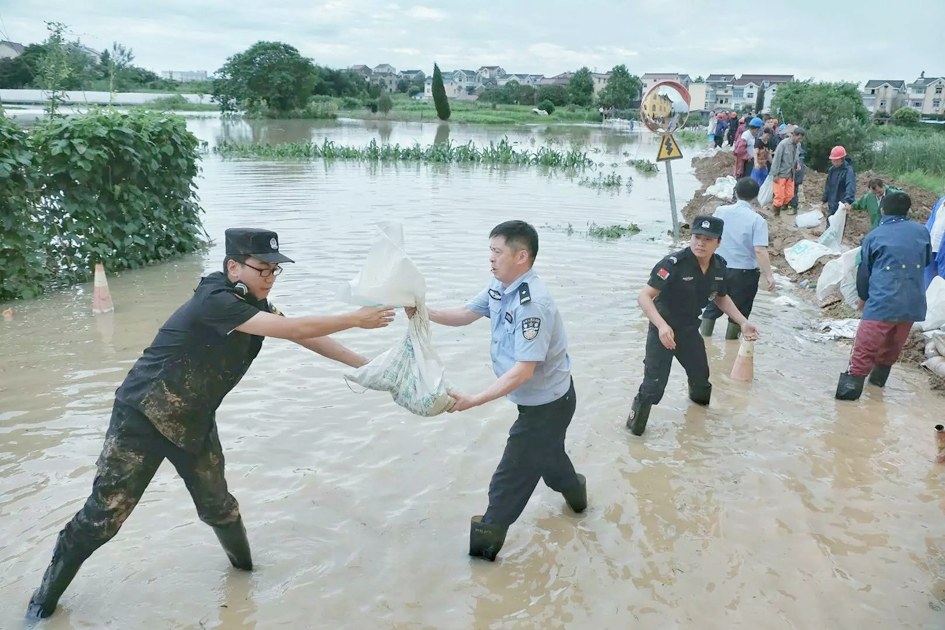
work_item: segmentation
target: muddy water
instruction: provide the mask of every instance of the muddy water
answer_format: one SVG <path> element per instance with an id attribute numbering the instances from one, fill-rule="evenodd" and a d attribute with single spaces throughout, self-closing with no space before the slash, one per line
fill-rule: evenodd
<path id="1" fill-rule="evenodd" d="M 279 280 L 271 300 L 289 314 L 340 312 L 347 307 L 333 299 L 338 283 L 353 277 L 381 218 L 404 222 L 408 249 L 428 278 L 431 306 L 460 304 L 489 281 L 487 231 L 500 221 L 519 216 L 540 227 L 539 271 L 553 290 L 569 332 L 579 404 L 569 435 L 571 458 L 588 479 L 591 507 L 575 517 L 548 488 L 539 487 L 495 564 L 467 559 L 468 517 L 484 509 L 487 486 L 515 412 L 504 400 L 465 413 L 425 419 L 409 415 L 380 393 L 355 394 L 343 382 L 344 369 L 288 342 L 270 339 L 241 385 L 227 399 L 217 414 L 231 489 L 241 503 L 258 569 L 249 575 L 231 570 L 210 529 L 198 521 L 185 487 L 165 463 L 121 533 L 87 562 L 45 628 L 193 628 L 520 628 L 935 628 L 945 626 L 945 469 L 933 465 L 932 424 L 941 418 L 941 401 L 927 392 L 922 374 L 897 367 L 884 393 L 870 387 L 860 402 L 839 404 L 831 396 L 849 349 L 816 341 L 808 333 L 811 309 L 777 307 L 763 291 L 754 317 L 762 329 L 752 386 L 727 380 L 738 346 L 717 339 L 708 346 L 715 388 L 710 409 L 688 405 L 684 376 L 677 366 L 644 438 L 631 437 L 623 422 L 641 377 L 645 326 L 634 297 L 653 263 L 669 250 L 666 181 L 636 177 L 631 192 L 596 193 L 561 175 L 508 169 L 226 162 L 207 156 L 200 187 L 207 229 L 217 242 L 207 254 L 109 278 L 117 312 L 93 319 L 90 286 L 14 306 L 15 318 L 0 325 L 0 628 L 15 628 L 51 554 L 56 533 L 87 497 L 114 390 L 162 321 L 189 295 L 200 274 L 219 268 L 226 226 L 263 225 L 279 230 L 283 250 L 298 261 Z M 275 140 L 329 137 L 347 143 L 433 141 L 436 126 L 286 123 L 252 126 L 197 119 L 191 127 L 211 144 L 225 137 Z M 591 142 L 604 164 L 656 154 L 650 140 L 593 129 L 483 130 L 453 126 L 453 141 L 509 138 L 524 144 Z M 435 341 L 458 388 L 476 392 L 490 383 L 488 324 L 482 321 L 464 329 L 436 328 Z M 337 338 L 369 356 L 380 352 L 405 332 L 406 318 L 384 331 L 346 331 Z M 590 220 L 602 224 L 637 222 L 643 233 L 618 241 L 589 240 L 582 232 Z M 685 164 L 675 163 L 683 203 L 696 183 Z"/>

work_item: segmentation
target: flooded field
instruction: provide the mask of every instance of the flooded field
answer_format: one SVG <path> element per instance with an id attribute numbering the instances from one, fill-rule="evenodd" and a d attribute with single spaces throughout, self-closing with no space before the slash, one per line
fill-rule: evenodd
<path id="1" fill-rule="evenodd" d="M 884 392 L 872 387 L 854 404 L 833 400 L 837 375 L 845 368 L 849 347 L 820 341 L 809 332 L 815 309 L 780 307 L 762 290 L 753 317 L 764 335 L 756 346 L 755 383 L 746 386 L 727 379 L 738 345 L 717 337 L 708 347 L 715 388 L 709 409 L 689 405 L 683 371 L 677 366 L 642 439 L 623 428 L 629 405 L 642 377 L 646 324 L 635 297 L 654 263 L 672 248 L 665 176 L 643 177 L 624 164 L 627 159 L 654 159 L 653 137 L 588 127 L 490 129 L 452 125 L 449 140 L 481 144 L 507 137 L 523 146 L 587 144 L 602 172 L 634 177 L 631 189 L 595 191 L 559 171 L 478 167 L 229 161 L 205 155 L 199 193 L 214 244 L 207 252 L 153 268 L 108 277 L 116 312 L 91 316 L 91 284 L 13 306 L 15 318 L 0 325 L 0 628 L 16 628 L 51 555 L 56 533 L 83 503 L 90 488 L 115 389 L 166 317 L 190 295 L 200 275 L 220 269 L 224 228 L 251 225 L 279 231 L 282 251 L 296 260 L 278 280 L 270 300 L 289 315 L 336 313 L 350 308 L 334 299 L 339 284 L 354 277 L 381 219 L 403 222 L 409 252 L 426 275 L 431 307 L 459 305 L 489 283 L 488 230 L 514 217 L 535 223 L 542 240 L 536 268 L 553 292 L 568 330 L 578 405 L 567 443 L 576 468 L 587 476 L 590 506 L 585 515 L 572 515 L 559 495 L 540 485 L 495 564 L 467 558 L 468 519 L 486 506 L 486 490 L 516 412 L 508 401 L 432 418 L 413 417 L 380 392 L 354 393 L 342 378 L 346 370 L 290 342 L 269 339 L 245 379 L 225 401 L 217 416 L 231 490 L 240 502 L 258 568 L 251 575 L 232 570 L 211 529 L 198 520 L 188 492 L 166 462 L 121 532 L 88 560 L 44 628 L 945 628 L 945 467 L 934 465 L 932 425 L 942 420 L 942 400 L 928 391 L 923 374 L 896 366 Z M 445 133 L 434 124 L 280 121 L 250 124 L 194 117 L 189 127 L 211 146 L 223 140 L 270 142 L 329 139 L 346 144 L 432 142 Z M 463 329 L 434 328 L 434 340 L 456 388 L 476 392 L 492 381 L 487 321 Z M 343 332 L 338 339 L 370 357 L 383 351 L 404 333 L 407 318 L 401 314 L 388 330 Z M 586 236 L 589 224 L 639 224 L 642 232 L 616 241 Z M 673 165 L 681 208 L 697 185 L 686 159 Z"/>

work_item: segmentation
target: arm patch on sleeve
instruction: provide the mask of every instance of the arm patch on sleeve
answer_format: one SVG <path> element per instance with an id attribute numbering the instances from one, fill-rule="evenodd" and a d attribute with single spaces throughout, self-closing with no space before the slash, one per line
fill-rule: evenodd
<path id="1" fill-rule="evenodd" d="M 530 341 L 534 339 L 538 336 L 541 324 L 541 319 L 537 317 L 529 317 L 522 320 L 522 333 L 524 338 Z"/>
<path id="2" fill-rule="evenodd" d="M 662 280 L 666 280 L 669 277 L 670 273 L 667 269 L 661 267 L 661 268 L 658 269 L 657 274 Z"/>

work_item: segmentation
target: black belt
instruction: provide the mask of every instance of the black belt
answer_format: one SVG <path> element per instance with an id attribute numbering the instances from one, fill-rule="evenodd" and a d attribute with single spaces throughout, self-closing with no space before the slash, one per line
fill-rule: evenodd
<path id="1" fill-rule="evenodd" d="M 759 268 L 749 269 L 741 269 L 727 268 L 727 270 L 731 272 L 744 273 L 760 273 L 760 269 Z"/>

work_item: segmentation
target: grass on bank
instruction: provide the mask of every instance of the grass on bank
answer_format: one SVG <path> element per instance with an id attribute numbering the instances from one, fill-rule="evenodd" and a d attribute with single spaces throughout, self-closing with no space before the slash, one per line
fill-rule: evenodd
<path id="1" fill-rule="evenodd" d="M 876 136 L 882 136 L 864 156 L 865 165 L 853 164 L 858 169 L 869 168 L 889 175 L 903 182 L 926 189 L 936 194 L 942 194 L 945 189 L 945 133 L 935 130 L 921 129 L 912 129 L 904 131 L 891 131 L 876 132 Z"/>
<path id="2" fill-rule="evenodd" d="M 451 114 L 449 122 L 476 124 L 515 124 L 569 122 L 600 122 L 600 115 L 596 109 L 567 106 L 558 107 L 552 114 L 545 116 L 533 113 L 534 105 L 507 105 L 457 99 L 450 99 Z M 416 122 L 432 122 L 437 120 L 432 101 L 414 99 L 401 95 L 393 95 L 393 109 L 386 114 L 372 112 L 362 104 L 355 104 L 352 99 L 339 100 L 338 115 L 351 118 Z"/>

